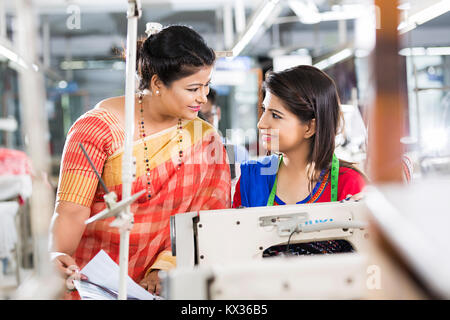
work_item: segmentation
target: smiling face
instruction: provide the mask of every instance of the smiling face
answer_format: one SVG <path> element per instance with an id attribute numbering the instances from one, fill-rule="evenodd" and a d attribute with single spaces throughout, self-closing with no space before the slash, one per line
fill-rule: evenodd
<path id="1" fill-rule="evenodd" d="M 211 75 L 213 70 L 213 66 L 206 66 L 198 69 L 198 71 L 191 75 L 172 82 L 169 86 L 166 86 L 159 81 L 155 80 L 155 86 L 152 86 L 154 92 L 159 89 L 159 96 L 163 111 L 167 115 L 188 120 L 192 120 L 196 118 L 201 106 L 207 103 L 207 96 L 209 92 L 209 86 L 211 79 Z"/>
<path id="2" fill-rule="evenodd" d="M 266 95 L 261 107 L 263 112 L 257 126 L 260 132 L 260 135 L 264 148 L 272 152 L 276 152 L 287 153 L 300 147 L 306 143 L 309 143 L 309 139 L 315 134 L 315 126 L 310 123 L 302 123 L 299 118 L 287 109 L 280 98 L 267 91 Z"/>

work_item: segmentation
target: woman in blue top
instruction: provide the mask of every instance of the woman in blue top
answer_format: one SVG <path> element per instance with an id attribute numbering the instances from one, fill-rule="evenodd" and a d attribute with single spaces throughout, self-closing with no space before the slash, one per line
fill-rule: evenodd
<path id="1" fill-rule="evenodd" d="M 265 97 L 261 107 L 262 113 L 258 126 L 264 147 L 273 154 L 258 160 L 241 163 L 241 176 L 236 186 L 233 207 L 251 207 L 273 205 L 339 201 L 360 193 L 365 184 L 365 176 L 350 163 L 338 159 L 334 156 L 335 142 L 341 116 L 339 99 L 334 81 L 323 72 L 313 66 L 299 66 L 279 72 L 272 72 L 268 74 L 263 86 Z"/>

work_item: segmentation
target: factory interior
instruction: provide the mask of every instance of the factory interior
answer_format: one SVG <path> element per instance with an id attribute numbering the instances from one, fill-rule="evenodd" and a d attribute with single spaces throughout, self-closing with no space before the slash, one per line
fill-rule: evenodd
<path id="1" fill-rule="evenodd" d="M 0 300 L 128 300 L 450 300 L 450 48 L 450 0 L 0 0 Z M 179 166 L 160 162 L 163 155 L 157 154 L 149 161 L 146 140 L 152 154 L 170 126 L 154 129 L 144 125 L 143 101 L 157 101 L 158 97 L 172 91 L 156 71 L 142 92 L 143 51 L 177 24 L 194 30 L 214 53 L 214 62 L 200 66 L 200 71 L 173 81 L 178 83 L 190 78 L 207 79 L 198 107 L 183 112 L 193 118 L 173 117 L 174 148 Z M 319 110 L 313 112 L 315 133 L 300 141 L 315 149 L 330 147 L 330 157 L 318 179 L 302 198 L 287 177 L 294 151 L 281 148 L 300 131 L 280 135 L 288 129 L 280 127 L 279 151 L 265 130 L 295 115 L 275 87 L 277 76 L 308 69 L 333 80 L 338 95 L 339 129 L 331 140 L 319 139 Z M 112 98 L 118 103 L 125 120 L 121 135 L 110 134 L 122 146 L 101 153 L 106 159 L 100 164 L 87 134 L 102 130 L 104 122 L 87 125 L 88 120 L 105 111 Z M 206 129 L 199 144 L 216 139 L 226 163 L 191 165 L 181 162 L 191 154 L 176 148 L 184 145 L 180 134 L 192 124 Z M 332 195 L 343 184 L 342 165 L 366 178 L 363 187 L 340 198 Z M 260 166 L 262 159 L 276 159 L 280 174 L 252 177 L 251 165 Z M 272 112 L 277 100 L 289 113 L 284 120 Z M 249 204 L 259 189 L 265 195 L 260 203 Z M 82 191 L 91 188 L 93 201 L 84 200 Z M 82 135 L 79 149 L 71 148 L 78 135 Z M 319 158 L 315 158 L 310 168 L 320 169 Z M 81 223 L 61 226 L 69 218 Z M 296 100 L 309 100 L 298 90 Z M 323 193 L 313 202 L 318 185 Z M 208 100 L 210 91 L 215 91 L 215 102 Z M 295 80 L 281 87 L 300 86 Z M 146 39 L 142 48 L 137 46 L 137 39 Z M 281 203 L 293 194 L 300 198 Z M 75 167 L 76 157 L 85 166 Z M 322 103 L 315 96 L 311 105 Z M 191 51 L 200 50 L 196 41 Z M 249 311 L 265 314 L 260 308 Z M 70 189 L 78 195 L 70 199 Z M 78 128 L 86 120 L 86 129 Z"/>

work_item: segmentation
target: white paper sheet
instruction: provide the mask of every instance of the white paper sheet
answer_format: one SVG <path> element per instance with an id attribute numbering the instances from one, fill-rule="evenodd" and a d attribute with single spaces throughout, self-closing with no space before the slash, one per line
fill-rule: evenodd
<path id="1" fill-rule="evenodd" d="M 81 271 L 81 273 L 87 276 L 89 281 L 105 288 L 117 294 L 119 290 L 119 267 L 108 255 L 105 251 L 101 250 Z M 116 297 L 92 284 L 82 281 L 74 281 L 75 286 L 83 300 L 116 300 Z M 160 297 L 153 295 L 133 281 L 128 275 L 127 278 L 127 293 L 128 299 L 149 300 L 161 299 Z"/>

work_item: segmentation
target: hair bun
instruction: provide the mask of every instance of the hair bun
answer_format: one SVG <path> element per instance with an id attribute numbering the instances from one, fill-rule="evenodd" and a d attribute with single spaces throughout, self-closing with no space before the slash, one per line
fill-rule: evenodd
<path id="1" fill-rule="evenodd" d="M 150 22 L 146 24 L 146 28 L 145 32 L 147 35 L 147 37 L 149 37 L 154 34 L 159 33 L 162 29 L 163 28 L 162 24 L 154 22 Z"/>

